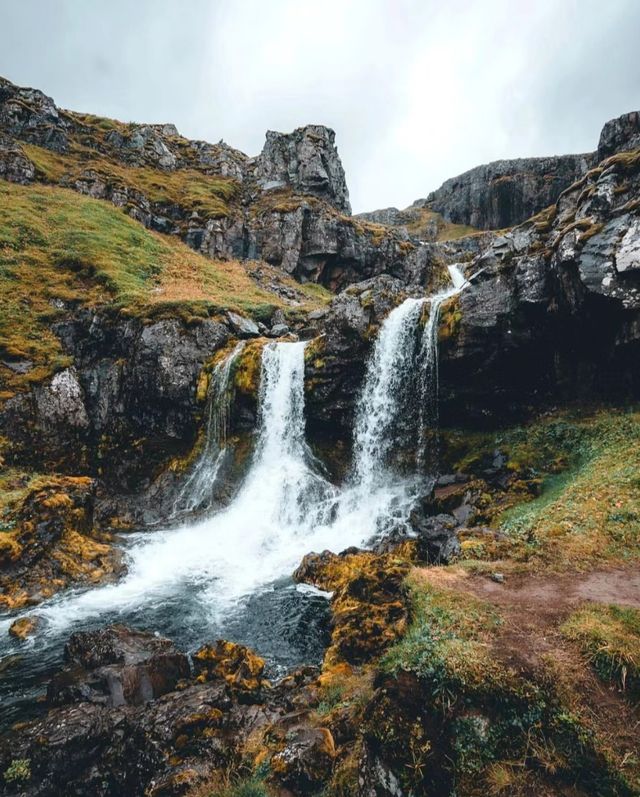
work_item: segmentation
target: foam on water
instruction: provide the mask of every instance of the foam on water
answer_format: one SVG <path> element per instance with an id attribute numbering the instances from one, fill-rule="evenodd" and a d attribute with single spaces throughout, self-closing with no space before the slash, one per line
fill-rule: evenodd
<path id="1" fill-rule="evenodd" d="M 323 476 L 305 441 L 304 398 L 304 342 L 267 343 L 263 351 L 257 440 L 251 466 L 232 504 L 215 515 L 171 529 L 131 535 L 126 542 L 127 574 L 117 583 L 84 591 L 68 592 L 32 610 L 44 620 L 42 634 L 52 637 L 94 618 L 141 616 L 166 604 L 179 608 L 182 594 L 205 623 L 223 619 L 242 599 L 289 575 L 308 551 L 329 549 L 337 552 L 352 545 L 362 545 L 387 526 L 405 522 L 415 497 L 415 481 L 397 476 L 389 462 L 393 446 L 392 424 L 412 383 L 421 312 L 426 299 L 408 299 L 390 313 L 381 328 L 370 359 L 356 415 L 352 476 L 341 490 L 332 485 Z M 222 398 L 223 409 L 210 405 L 204 450 L 180 497 L 184 508 L 199 505 L 217 474 L 215 460 L 224 446 L 226 415 L 224 404 L 232 360 L 238 350 L 213 375 L 213 388 Z M 429 351 L 427 383 L 437 376 L 437 309 L 444 299 L 464 285 L 464 277 L 460 287 L 431 298 L 431 313 L 422 338 L 422 349 Z M 5 632 L 12 619 L 0 622 L 0 635 Z"/>

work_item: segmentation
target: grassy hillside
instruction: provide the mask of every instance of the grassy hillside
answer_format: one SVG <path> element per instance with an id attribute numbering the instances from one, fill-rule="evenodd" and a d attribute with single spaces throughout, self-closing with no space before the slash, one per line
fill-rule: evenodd
<path id="1" fill-rule="evenodd" d="M 235 180 L 215 175 L 207 175 L 194 169 L 183 169 L 175 171 L 163 171 L 150 167 L 124 166 L 92 150 L 76 146 L 72 152 L 64 155 L 33 145 L 22 143 L 22 149 L 35 166 L 39 178 L 49 182 L 58 182 L 64 180 L 71 184 L 81 177 L 87 169 L 92 169 L 107 185 L 141 192 L 152 202 L 178 205 L 191 211 L 196 210 L 209 218 L 219 218 L 229 215 L 232 202 L 237 195 L 239 186 Z"/>
<path id="2" fill-rule="evenodd" d="M 8 362 L 30 360 L 34 367 L 23 374 L 1 367 L 4 397 L 67 364 L 58 339 L 51 330 L 51 323 L 75 306 L 107 304 L 126 312 L 150 318 L 166 309 L 184 316 L 209 315 L 224 307 L 247 314 L 262 315 L 287 304 L 278 294 L 261 288 L 248 272 L 252 265 L 233 261 L 216 262 L 197 254 L 175 238 L 152 233 L 110 204 L 82 196 L 70 190 L 45 186 L 20 186 L 0 181 L 0 360 Z M 273 280 L 295 292 L 303 308 L 321 304 L 328 296 L 317 286 L 303 287 L 281 274 L 273 274 Z"/>
<path id="3" fill-rule="evenodd" d="M 495 567 L 525 570 L 587 570 L 604 562 L 623 564 L 640 559 L 640 415 L 636 409 L 603 408 L 599 410 L 565 410 L 538 419 L 523 427 L 507 430 L 494 435 L 464 434 L 461 439 L 464 450 L 456 451 L 456 468 L 468 472 L 481 471 L 487 455 L 499 448 L 508 458 L 507 468 L 516 478 L 510 489 L 499 500 L 487 494 L 485 519 L 499 534 L 497 538 L 470 529 L 461 545 L 468 567 L 482 570 Z M 526 487 L 538 484 L 533 492 Z"/>

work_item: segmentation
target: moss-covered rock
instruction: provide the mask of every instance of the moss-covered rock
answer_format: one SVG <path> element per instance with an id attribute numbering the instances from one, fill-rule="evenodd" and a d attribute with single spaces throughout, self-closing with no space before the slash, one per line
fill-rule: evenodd
<path id="1" fill-rule="evenodd" d="M 0 532 L 0 552 L 3 568 L 0 578 L 3 593 L 0 597 L 0 605 L 9 611 L 35 604 L 71 585 L 80 584 L 95 584 L 115 576 L 122 570 L 122 554 L 113 545 L 110 535 L 96 532 L 93 526 L 94 481 L 84 477 L 50 477 L 39 480 L 10 512 L 6 522 L 10 530 Z"/>

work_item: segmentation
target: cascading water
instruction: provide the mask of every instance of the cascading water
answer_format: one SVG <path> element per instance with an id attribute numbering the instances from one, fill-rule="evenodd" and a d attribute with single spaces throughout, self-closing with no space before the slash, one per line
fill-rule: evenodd
<path id="1" fill-rule="evenodd" d="M 70 627 L 79 629 L 116 620 L 165 633 L 187 648 L 223 634 L 252 645 L 281 666 L 321 656 L 318 639 L 310 630 L 318 620 L 318 606 L 309 614 L 300 601 L 321 599 L 297 595 L 287 578 L 307 552 L 361 545 L 385 528 L 404 524 L 416 496 L 416 481 L 396 475 L 390 461 L 393 445 L 393 423 L 415 385 L 416 354 L 422 347 L 429 370 L 425 383 L 431 391 L 437 362 L 437 309 L 457 288 L 432 298 L 431 315 L 420 342 L 419 322 L 425 299 L 409 299 L 390 313 L 382 326 L 371 357 L 356 416 L 353 475 L 341 491 L 326 481 L 304 440 L 304 343 L 268 343 L 263 350 L 257 439 L 252 464 L 231 505 L 214 515 L 175 529 L 130 535 L 127 541 L 128 574 L 118 583 L 82 592 L 69 592 L 39 606 L 34 612 L 43 621 L 37 640 L 39 655 L 31 680 L 37 682 L 47 661 L 53 662 Z M 216 460 L 224 445 L 228 378 L 237 349 L 214 373 L 212 388 L 222 400 L 222 408 L 211 399 L 204 450 L 183 488 L 184 509 L 203 501 L 217 473 Z M 0 622 L 0 640 L 4 639 L 13 617 Z M 296 614 L 305 631 L 296 630 L 291 616 Z M 11 681 L 5 681 L 0 690 L 11 696 Z M 10 643 L 3 653 L 17 653 L 16 643 Z M 25 673 L 20 672 L 20 685 L 25 686 Z"/>
<path id="2" fill-rule="evenodd" d="M 366 491 L 376 487 L 388 478 L 387 469 L 387 457 L 394 445 L 394 440 L 391 431 L 411 381 L 410 377 L 414 362 L 415 336 L 420 315 L 425 299 L 410 298 L 392 311 L 382 325 L 369 362 L 356 416 L 354 455 L 354 481 Z"/>
<path id="3" fill-rule="evenodd" d="M 211 374 L 207 395 L 203 444 L 202 450 L 178 493 L 170 519 L 210 509 L 213 502 L 213 489 L 225 456 L 233 395 L 231 376 L 233 367 L 244 347 L 245 343 L 240 341 L 227 357 L 214 368 Z"/>
<path id="4" fill-rule="evenodd" d="M 466 284 L 466 280 L 460 267 L 455 264 L 448 267 L 452 283 L 451 287 L 434 295 L 428 300 L 430 305 L 428 321 L 424 326 L 419 356 L 420 372 L 420 398 L 418 464 L 422 468 L 429 464 L 436 465 L 433 461 L 435 454 L 431 451 L 431 463 L 428 462 L 429 443 L 434 443 L 433 435 L 437 433 L 439 418 L 439 405 L 438 400 L 439 388 L 438 343 L 439 323 L 441 308 L 444 302 L 461 291 Z"/>

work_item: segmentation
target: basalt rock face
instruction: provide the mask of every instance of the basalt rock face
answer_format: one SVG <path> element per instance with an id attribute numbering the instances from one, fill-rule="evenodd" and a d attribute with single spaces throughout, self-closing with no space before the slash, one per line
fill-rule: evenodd
<path id="1" fill-rule="evenodd" d="M 99 479 L 96 502 L 96 522 L 101 526 L 118 517 L 118 524 L 156 523 L 169 517 L 196 439 L 205 405 L 197 387 L 204 367 L 227 344 L 234 347 L 237 333 L 229 316 L 187 323 L 175 317 L 146 323 L 139 319 L 82 309 L 55 328 L 74 363 L 26 393 L 19 393 L 6 401 L 0 412 L 0 429 L 10 443 L 4 452 L 7 463 L 39 470 L 52 468 L 66 474 L 85 474 Z M 233 411 L 230 434 L 246 436 L 255 425 L 255 400 L 252 408 L 244 403 Z M 230 479 L 235 472 L 233 456 L 228 463 Z M 177 468 L 166 467 L 175 460 Z"/>
<path id="2" fill-rule="evenodd" d="M 63 468 L 94 468 L 98 465 L 123 486 L 135 481 L 141 457 L 152 456 L 153 449 L 178 450 L 193 441 L 195 430 L 197 376 L 204 363 L 231 338 L 230 328 L 217 321 L 207 319 L 189 327 L 178 319 L 166 319 L 145 325 L 138 319 L 116 318 L 86 310 L 58 325 L 56 331 L 75 363 L 27 393 L 20 393 L 7 401 L 0 414 L 0 428 L 12 438 L 14 459 L 49 462 Z M 135 442 L 137 451 L 127 456 L 124 451 Z M 109 446 L 108 439 L 117 439 L 118 446 Z"/>
<path id="3" fill-rule="evenodd" d="M 444 306 L 441 330 L 441 393 L 445 420 L 472 416 L 514 414 L 548 395 L 637 395 L 639 387 L 635 364 L 640 348 L 640 226 L 637 197 L 640 190 L 640 160 L 637 152 L 618 154 L 602 162 L 560 197 L 556 206 L 498 239 L 468 266 L 467 275 L 477 274 L 468 288 Z"/>
<path id="4" fill-rule="evenodd" d="M 400 280 L 384 275 L 351 286 L 336 297 L 320 321 L 324 333 L 309 345 L 305 353 L 305 409 L 310 436 L 349 438 L 353 427 L 353 411 L 365 372 L 367 357 L 375 332 L 385 316 L 407 296 L 406 288 Z"/>
<path id="5" fill-rule="evenodd" d="M 443 424 L 484 423 L 525 415 L 530 408 L 547 400 L 590 395 L 602 397 L 637 395 L 640 388 L 635 364 L 640 344 L 640 226 L 638 198 L 640 191 L 640 162 L 638 151 L 621 152 L 605 160 L 560 195 L 556 205 L 503 235 L 488 234 L 478 252 L 476 236 L 456 242 L 426 244 L 419 248 L 426 260 L 440 266 L 457 261 L 471 282 L 461 293 L 448 299 L 441 308 L 439 338 L 441 415 Z M 310 348 L 307 375 L 309 430 L 326 429 L 349 439 L 354 402 L 361 387 L 367 353 L 377 325 L 391 308 L 407 295 L 406 285 L 382 278 L 344 290 L 333 302 L 323 321 L 325 336 Z M 462 248 L 465 241 L 474 241 L 474 247 Z"/>
<path id="6" fill-rule="evenodd" d="M 561 193 L 584 174 L 592 163 L 593 157 L 587 154 L 555 157 L 503 160 L 477 167 L 446 181 L 442 186 L 427 197 L 425 205 L 438 212 L 449 222 L 469 225 L 482 229 L 504 229 L 520 223 L 546 207 L 554 203 Z"/>

